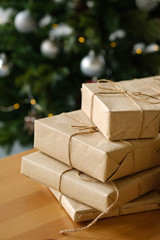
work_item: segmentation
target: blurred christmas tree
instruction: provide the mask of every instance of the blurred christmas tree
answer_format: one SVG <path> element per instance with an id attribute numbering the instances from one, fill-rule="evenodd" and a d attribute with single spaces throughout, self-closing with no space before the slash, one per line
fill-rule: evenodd
<path id="1" fill-rule="evenodd" d="M 0 5 L 0 98 L 0 145 L 11 146 L 15 139 L 19 140 L 21 144 L 25 145 L 33 141 L 33 123 L 35 119 L 42 117 L 54 115 L 66 111 L 71 111 L 80 107 L 80 89 L 82 82 L 90 81 L 94 81 L 98 78 L 109 78 L 115 81 L 160 74 L 160 56 L 159 52 L 160 32 L 160 21 L 159 17 L 160 5 L 157 0 L 130 0 L 126 1 L 112 0 L 91 0 L 87 1 L 81 0 L 45 0 L 47 1 L 25 0 L 20 1 L 12 0 L 1 0 Z"/>

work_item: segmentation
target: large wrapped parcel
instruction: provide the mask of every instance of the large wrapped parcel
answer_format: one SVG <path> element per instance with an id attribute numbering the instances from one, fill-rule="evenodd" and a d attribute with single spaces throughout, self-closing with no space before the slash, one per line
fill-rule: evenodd
<path id="1" fill-rule="evenodd" d="M 116 216 L 125 215 L 135 213 L 143 212 L 160 209 L 160 195 L 156 191 L 152 191 L 152 192 L 146 194 L 128 203 L 122 205 L 118 208 L 116 208 L 112 210 L 106 214 L 103 215 L 102 218 L 106 218 Z M 100 213 L 99 211 L 79 202 L 72 199 L 67 196 L 62 194 L 58 191 L 53 189 L 54 188 L 49 188 L 50 190 L 60 203 L 74 222 L 79 222 L 92 220 L 96 218 Z"/>
<path id="2" fill-rule="evenodd" d="M 153 190 L 159 184 L 160 180 L 160 166 L 148 170 L 142 171 L 131 176 L 129 176 L 116 180 L 107 183 L 103 183 L 85 174 L 81 173 L 76 170 L 71 168 L 65 164 L 58 161 L 40 152 L 36 152 L 22 157 L 21 173 L 47 186 L 55 189 L 72 198 L 76 200 L 99 210 L 103 211 L 116 201 L 118 195 L 119 195 L 117 203 L 120 205 L 130 201 L 148 192 Z"/>
<path id="3" fill-rule="evenodd" d="M 71 165 L 75 168 L 103 182 L 115 179 L 140 171 L 160 165 L 160 135 L 154 139 L 144 139 L 124 141 L 109 141 L 99 132 L 95 132 L 91 130 L 87 129 L 81 132 L 78 127 L 72 127 L 75 126 L 94 126 L 82 110 L 79 110 L 65 114 L 61 114 L 53 117 L 41 119 L 35 121 L 35 139 L 34 143 L 36 148 L 50 156 L 68 165 Z"/>
<path id="4" fill-rule="evenodd" d="M 104 135 L 110 140 L 133 139 L 144 138 L 148 138 L 157 137 L 159 129 L 160 109 L 160 97 L 156 89 L 150 87 L 146 80 L 144 84 L 140 84 L 140 80 L 134 80 L 132 81 L 124 81 L 117 83 L 110 82 L 104 83 L 88 83 L 82 85 L 82 109 Z"/>

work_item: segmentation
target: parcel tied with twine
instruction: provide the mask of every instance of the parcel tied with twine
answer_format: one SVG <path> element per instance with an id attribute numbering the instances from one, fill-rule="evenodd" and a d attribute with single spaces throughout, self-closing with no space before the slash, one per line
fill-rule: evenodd
<path id="1" fill-rule="evenodd" d="M 151 88 L 148 84 L 140 84 L 140 80 L 128 81 L 124 81 L 117 83 L 111 81 L 105 80 L 100 80 L 96 83 L 90 83 L 82 85 L 82 109 L 91 120 L 105 136 L 109 140 L 133 139 L 144 138 L 148 138 L 157 137 L 159 129 L 160 106 L 160 95 L 155 88 Z"/>
<path id="2" fill-rule="evenodd" d="M 83 173 L 79 177 L 78 171 L 40 152 L 36 152 L 22 157 L 21 173 L 49 187 L 53 188 L 66 195 L 76 200 L 94 208 L 101 211 L 108 211 L 112 205 L 119 206 L 132 200 L 146 193 L 151 191 L 157 187 L 160 181 L 160 166 L 148 170 L 142 171 L 133 175 L 129 176 L 106 183 L 103 183 Z"/>
<path id="3" fill-rule="evenodd" d="M 103 182 L 109 181 L 147 169 L 160 165 L 160 133 L 157 138 L 147 139 L 143 139 L 123 141 L 110 141 L 105 138 L 101 132 L 99 132 L 82 110 L 80 110 L 67 113 L 63 113 L 54 117 L 40 119 L 35 121 L 35 139 L 34 144 L 36 148 L 50 156 L 95 178 Z"/>
<path id="4" fill-rule="evenodd" d="M 156 191 L 152 191 L 132 201 L 116 207 L 106 214 L 103 215 L 102 218 L 109 218 L 109 217 L 125 215 L 135 213 L 141 212 L 150 211 L 158 209 L 160 210 L 160 195 Z M 72 199 L 56 190 L 52 188 L 49 188 L 52 193 L 60 203 L 74 222 L 81 222 L 85 221 L 94 220 L 100 213 L 101 212 L 97 210 L 79 202 Z"/>

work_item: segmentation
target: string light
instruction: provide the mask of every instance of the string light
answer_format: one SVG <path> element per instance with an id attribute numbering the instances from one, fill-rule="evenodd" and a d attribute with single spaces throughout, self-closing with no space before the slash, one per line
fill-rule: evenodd
<path id="1" fill-rule="evenodd" d="M 136 52 L 137 54 L 141 54 L 142 53 L 142 49 L 138 48 L 137 47 Z"/>
<path id="2" fill-rule="evenodd" d="M 15 103 L 13 106 L 13 107 L 15 110 L 19 109 L 20 105 L 19 103 Z"/>
<path id="3" fill-rule="evenodd" d="M 48 117 L 50 117 L 54 115 L 51 113 L 48 114 L 45 109 L 38 103 L 36 101 L 33 97 L 32 99 L 25 99 L 20 102 L 22 103 L 14 103 L 13 105 L 7 106 L 0 106 L 0 111 L 3 112 L 10 112 L 14 111 L 18 109 L 25 104 L 30 104 L 38 111 L 45 113 L 46 117 L 48 115 Z"/>
<path id="4" fill-rule="evenodd" d="M 110 45 L 113 49 L 114 48 L 117 46 L 117 43 L 115 42 L 111 42 Z"/>
<path id="5" fill-rule="evenodd" d="M 159 50 L 159 46 L 157 45 L 155 45 L 154 48 L 155 51 L 158 51 Z"/>
<path id="6" fill-rule="evenodd" d="M 54 28 L 57 28 L 58 26 L 59 25 L 55 23 L 51 26 Z"/>
<path id="7" fill-rule="evenodd" d="M 78 39 L 80 43 L 84 43 L 85 42 L 85 38 L 81 36 L 82 37 L 78 37 L 80 38 Z"/>
<path id="8" fill-rule="evenodd" d="M 54 114 L 50 113 L 49 112 L 48 117 L 52 117 L 53 115 Z"/>
<path id="9" fill-rule="evenodd" d="M 31 99 L 30 101 L 31 105 L 35 105 L 36 104 L 36 100 L 35 99 Z"/>

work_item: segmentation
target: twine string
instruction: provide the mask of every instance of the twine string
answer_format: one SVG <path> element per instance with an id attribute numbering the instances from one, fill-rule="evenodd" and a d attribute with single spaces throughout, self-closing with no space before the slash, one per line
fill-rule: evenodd
<path id="1" fill-rule="evenodd" d="M 120 214 L 120 207 L 118 203 L 119 197 L 119 191 L 117 187 L 113 181 L 110 181 L 110 182 L 114 188 L 116 193 L 116 197 L 114 202 L 102 212 L 92 221 L 87 225 L 87 226 L 75 229 L 60 230 L 59 232 L 62 234 L 71 232 L 82 231 L 88 229 L 94 225 L 103 215 L 108 213 L 113 209 L 116 207 L 119 209 L 117 210 L 119 210 L 117 215 L 119 216 Z M 140 179 L 136 176 L 133 174 L 132 177 L 137 181 L 138 185 L 138 195 L 137 197 L 141 196 L 141 186 Z"/>
<path id="2" fill-rule="evenodd" d="M 141 107 L 136 101 L 144 102 L 150 104 L 160 104 L 160 100 L 159 100 L 158 96 L 160 96 L 159 94 L 153 96 L 148 94 L 146 94 L 139 92 L 130 92 L 123 89 L 120 84 L 114 82 L 110 80 L 102 79 L 101 79 L 97 81 L 98 88 L 106 91 L 100 91 L 92 94 L 91 101 L 90 118 L 92 122 L 93 120 L 93 112 L 94 106 L 93 108 L 94 100 L 93 102 L 94 98 L 95 95 L 106 94 L 123 94 L 127 97 L 136 105 L 139 110 L 141 114 L 139 124 L 139 126 L 137 130 L 137 138 L 140 138 L 142 129 L 143 121 L 144 117 L 144 113 Z M 112 87 L 106 87 L 101 83 L 110 83 L 114 86 Z M 154 99 L 155 101 L 150 101 Z"/>
<path id="3" fill-rule="evenodd" d="M 65 115 L 79 123 L 83 125 L 71 125 L 72 128 L 77 128 L 77 131 L 69 136 L 68 145 L 68 155 L 69 165 L 73 168 L 72 162 L 71 159 L 71 147 L 72 137 L 76 136 L 77 135 L 89 134 L 91 133 L 98 132 L 98 128 L 97 127 L 93 125 L 91 126 L 87 125 L 83 122 L 78 119 L 77 119 L 70 115 L 66 113 L 63 114 Z"/>
<path id="4" fill-rule="evenodd" d="M 112 184 L 115 190 L 116 194 L 116 198 L 114 202 L 101 213 L 90 223 L 86 226 L 81 228 L 74 229 L 60 230 L 59 232 L 62 234 L 71 232 L 82 231 L 88 229 L 96 223 L 99 219 L 100 218 L 105 214 L 109 212 L 119 204 L 117 203 L 119 198 L 119 192 L 117 188 L 113 182 L 111 181 L 110 183 Z"/>
<path id="5" fill-rule="evenodd" d="M 73 170 L 73 168 L 68 168 L 70 169 L 67 169 L 61 173 L 59 180 L 58 192 L 59 191 L 61 194 L 61 189 L 62 177 L 64 174 L 65 173 L 69 171 Z"/>

